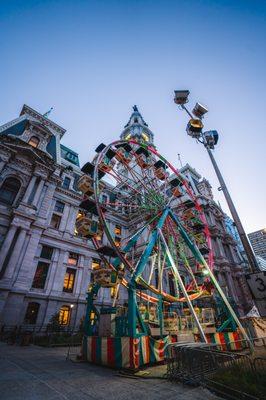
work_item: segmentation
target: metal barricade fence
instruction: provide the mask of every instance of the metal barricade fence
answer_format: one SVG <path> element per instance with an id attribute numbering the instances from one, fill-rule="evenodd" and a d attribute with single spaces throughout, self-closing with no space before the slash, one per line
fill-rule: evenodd
<path id="1" fill-rule="evenodd" d="M 250 376 L 256 386 L 256 383 L 266 386 L 266 358 L 260 357 L 255 357 L 250 353 L 248 343 L 244 342 L 242 347 L 242 351 L 224 351 L 224 344 L 188 343 L 178 343 L 170 344 L 166 350 L 166 355 L 167 371 L 166 376 L 169 380 L 182 382 L 187 384 L 196 385 L 202 384 L 207 385 L 211 383 L 212 387 L 216 386 L 220 388 L 220 392 L 227 392 L 228 398 L 245 399 L 266 398 L 266 392 L 264 397 L 255 397 L 234 389 L 219 382 L 220 377 L 224 377 L 229 372 L 237 376 Z M 258 344 L 265 347 L 265 338 L 253 341 Z"/>
<path id="2" fill-rule="evenodd" d="M 24 324 L 19 326 L 9 325 L 2 325 L 0 329 L 0 340 L 12 345 L 12 344 L 25 345 L 34 344 L 44 346 L 68 346 L 70 343 L 75 345 L 78 344 L 80 345 L 82 340 L 82 333 L 80 330 L 62 326 L 57 329 L 53 329 L 48 325 L 45 326 L 41 325 L 28 325 Z"/>

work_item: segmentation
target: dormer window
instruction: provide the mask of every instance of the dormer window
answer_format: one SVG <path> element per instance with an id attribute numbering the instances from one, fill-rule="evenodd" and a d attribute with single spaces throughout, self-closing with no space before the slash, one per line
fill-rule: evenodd
<path id="1" fill-rule="evenodd" d="M 138 123 L 138 118 L 136 118 L 138 117 L 134 118 L 134 123 Z"/>
<path id="2" fill-rule="evenodd" d="M 34 136 L 32 136 L 29 141 L 28 144 L 35 148 L 39 147 L 38 146 L 40 141 L 38 137 Z"/>

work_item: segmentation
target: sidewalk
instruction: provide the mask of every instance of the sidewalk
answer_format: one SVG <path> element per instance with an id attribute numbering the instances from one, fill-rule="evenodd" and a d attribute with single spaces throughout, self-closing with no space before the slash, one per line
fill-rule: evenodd
<path id="1" fill-rule="evenodd" d="M 145 379 L 139 378 L 133 379 L 129 377 L 119 376 L 118 372 L 110 369 L 85 363 L 74 363 L 66 358 L 67 348 L 43 348 L 35 346 L 26 347 L 12 346 L 0 343 L 0 400 L 60 400 L 64 399 L 75 400 L 105 399 L 112 400 L 157 400 L 161 399 L 174 400 L 214 400 L 218 398 L 202 388 L 189 388 L 160 379 Z"/>

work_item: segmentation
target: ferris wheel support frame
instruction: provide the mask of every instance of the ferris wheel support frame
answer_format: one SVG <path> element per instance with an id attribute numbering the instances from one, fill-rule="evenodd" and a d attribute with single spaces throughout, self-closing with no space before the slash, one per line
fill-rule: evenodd
<path id="1" fill-rule="evenodd" d="M 161 335 L 163 330 L 162 313 L 162 308 L 159 304 L 168 298 L 161 293 L 161 300 L 160 300 L 158 291 L 153 291 L 149 285 L 142 279 L 141 275 L 144 270 L 148 260 L 152 252 L 154 246 L 166 219 L 169 216 L 177 227 L 180 234 L 188 247 L 198 262 L 206 268 L 211 280 L 225 304 L 232 317 L 236 323 L 243 336 L 251 345 L 250 340 L 239 320 L 219 285 L 210 267 L 206 261 L 195 243 L 193 242 L 180 221 L 172 211 L 169 205 L 154 218 L 159 218 L 156 228 L 153 231 L 149 242 L 140 259 L 129 283 L 128 288 L 129 299 L 128 312 L 128 322 L 129 336 L 136 337 L 143 335 L 136 331 L 138 318 L 144 335 L 148 331 L 144 324 L 139 311 L 136 298 L 136 293 L 139 288 L 138 284 L 142 285 L 156 294 L 158 301 L 161 315 L 159 315 Z M 127 266 L 132 273 L 132 267 L 122 252 L 115 245 L 111 234 L 105 221 L 104 215 L 98 199 L 100 194 L 98 182 L 98 175 L 99 165 L 105 155 L 107 150 L 113 145 L 117 145 L 121 141 L 117 141 L 110 144 L 100 153 L 96 160 L 93 178 L 94 191 L 96 202 L 96 206 L 100 220 L 105 230 L 106 235 L 110 243 L 115 249 L 117 256 L 114 266 L 117 270 L 121 262 Z M 170 163 L 157 153 L 157 151 L 149 146 L 140 144 L 133 140 L 130 140 L 129 143 L 137 144 L 148 150 L 156 155 L 168 165 L 175 174 L 179 173 L 172 167 Z M 139 236 L 146 227 L 144 226 L 132 237 L 125 248 L 127 252 L 136 242 Z M 192 312 L 193 306 L 185 288 L 183 293 L 189 301 L 191 305 L 191 310 L 193 317 L 196 311 Z M 194 200 L 194 197 L 185 180 L 183 183 L 187 191 Z M 199 323 L 198 327 L 202 340 L 207 341 Z M 210 241 L 209 233 L 207 236 L 208 244 Z M 174 271 L 174 260 L 172 259 L 172 267 Z M 196 204 L 196 209 L 200 210 L 200 206 Z M 207 225 L 205 229 L 207 235 L 208 231 Z M 201 218 L 205 221 L 204 213 Z M 195 315 L 195 319 L 197 323 L 197 316 Z M 182 284 L 180 279 L 180 287 Z M 168 248 L 169 253 L 172 254 Z"/>

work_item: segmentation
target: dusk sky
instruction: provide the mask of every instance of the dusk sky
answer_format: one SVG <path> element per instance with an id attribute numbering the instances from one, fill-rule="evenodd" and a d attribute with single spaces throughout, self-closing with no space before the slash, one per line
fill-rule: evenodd
<path id="1" fill-rule="evenodd" d="M 266 227 L 266 187 L 265 176 L 266 130 L 263 122 L 266 100 L 265 72 L 266 68 L 266 1 L 249 0 L 227 1 L 187 0 L 145 0 L 53 1 L 38 0 L 4 1 L 0 3 L 1 95 L 1 124 L 17 117 L 24 103 L 43 113 L 54 107 L 50 118 L 66 129 L 63 143 L 79 153 L 81 164 L 91 159 L 95 148 L 101 142 L 108 143 L 118 138 L 132 111 L 132 106 L 136 104 L 155 136 L 155 143 L 160 153 L 176 166 L 180 167 L 177 154 L 180 153 L 183 164 L 188 163 L 209 180 L 213 188 L 215 198 L 227 212 L 222 192 L 217 191 L 219 185 L 205 149 L 188 136 L 185 131 L 187 116 L 173 104 L 173 91 L 178 88 L 191 90 L 189 107 L 193 107 L 196 101 L 200 101 L 210 109 L 204 121 L 206 130 L 216 129 L 220 135 L 215 155 L 245 228 L 249 232 Z"/>

